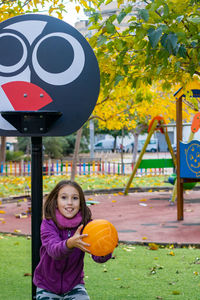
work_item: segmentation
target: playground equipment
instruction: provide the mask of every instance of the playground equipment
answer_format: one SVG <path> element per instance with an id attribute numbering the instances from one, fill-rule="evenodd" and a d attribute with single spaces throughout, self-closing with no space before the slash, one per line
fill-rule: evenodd
<path id="1" fill-rule="evenodd" d="M 177 184 L 176 183 L 177 176 L 176 173 L 174 173 L 170 175 L 168 179 L 168 182 L 173 185 Z M 196 184 L 196 182 L 186 182 L 188 183 L 184 183 L 183 187 L 185 191 L 186 190 L 189 190 L 193 188 Z M 169 201 L 172 202 L 172 201 L 173 200 Z"/>
<path id="2" fill-rule="evenodd" d="M 174 95 L 176 98 L 176 119 L 177 141 L 177 179 L 176 186 L 174 191 L 177 195 L 177 220 L 183 220 L 183 186 L 185 182 L 196 182 L 200 181 L 200 177 L 198 177 L 199 172 L 198 165 L 200 165 L 200 159 L 198 155 L 199 151 L 199 141 L 192 141 L 194 134 L 199 128 L 199 114 L 196 114 L 193 120 L 190 137 L 189 138 L 189 143 L 186 144 L 181 142 L 182 140 L 182 100 L 185 95 L 183 88 L 180 88 Z M 200 98 L 200 81 L 194 79 L 190 84 L 186 85 L 185 89 L 186 93 L 191 91 L 193 98 Z M 197 168 L 192 167 L 192 162 L 196 161 L 194 166 Z M 195 154 L 197 157 L 190 156 L 190 154 Z"/>
<path id="3" fill-rule="evenodd" d="M 181 165 L 182 167 L 180 171 L 182 175 L 181 177 L 184 178 L 184 174 L 188 173 L 187 168 L 188 164 L 190 166 L 190 170 L 191 168 L 195 174 L 198 167 L 199 159 L 198 159 L 200 151 L 196 145 L 200 142 L 196 141 L 192 141 L 196 132 L 198 132 L 198 131 L 200 127 L 200 113 L 196 113 L 194 117 L 192 122 L 190 135 L 187 143 L 180 142 L 180 148 L 181 146 L 180 153 L 180 157 Z M 171 202 L 174 203 L 177 195 L 177 181 L 175 177 L 174 186 Z M 184 182 L 183 185 L 183 189 L 191 189 L 195 186 L 197 182 Z M 185 160 L 184 156 L 186 156 L 187 164 L 186 162 L 186 166 L 184 162 Z M 190 150 L 188 152 L 187 148 L 188 149 L 187 145 L 189 145 Z M 194 167 L 191 166 L 193 165 Z"/>
<path id="4" fill-rule="evenodd" d="M 171 144 L 167 131 L 167 127 L 164 126 L 165 124 L 164 118 L 161 116 L 155 116 L 151 121 L 149 125 L 148 131 L 148 135 L 144 145 L 137 161 L 135 165 L 133 170 L 126 187 L 124 193 L 125 195 L 128 194 L 128 191 L 130 187 L 132 181 L 142 160 L 142 158 L 148 145 L 152 135 L 153 134 L 155 130 L 159 130 L 161 133 L 165 135 L 165 137 L 171 156 L 172 156 L 173 166 L 176 167 L 176 160 Z"/>

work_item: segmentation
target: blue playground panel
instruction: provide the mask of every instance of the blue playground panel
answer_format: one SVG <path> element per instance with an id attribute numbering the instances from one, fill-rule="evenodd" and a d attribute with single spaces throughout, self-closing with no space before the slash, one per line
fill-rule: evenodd
<path id="1" fill-rule="evenodd" d="M 183 178 L 199 178 L 200 180 L 200 142 L 196 140 L 192 140 L 191 142 L 187 143 L 180 142 L 180 177 Z"/>

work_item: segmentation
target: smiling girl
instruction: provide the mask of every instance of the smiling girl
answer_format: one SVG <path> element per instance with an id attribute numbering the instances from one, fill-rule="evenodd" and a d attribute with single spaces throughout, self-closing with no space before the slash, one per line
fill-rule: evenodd
<path id="1" fill-rule="evenodd" d="M 84 258 L 85 252 L 91 253 L 84 247 L 89 245 L 82 241 L 82 237 L 88 236 L 85 234 L 81 234 L 83 228 L 91 219 L 91 212 L 86 203 L 84 194 L 81 187 L 75 182 L 63 180 L 57 184 L 48 196 L 44 204 L 43 212 L 44 216 L 41 226 L 41 239 L 42 245 L 40 251 L 40 261 L 35 270 L 33 281 L 37 288 L 36 297 L 37 300 L 43 299 L 82 300 L 90 300 L 84 285 L 84 274 L 83 270 L 84 266 Z M 99 263 L 103 263 L 110 259 L 112 254 L 102 257 L 92 256 L 93 260 Z"/>

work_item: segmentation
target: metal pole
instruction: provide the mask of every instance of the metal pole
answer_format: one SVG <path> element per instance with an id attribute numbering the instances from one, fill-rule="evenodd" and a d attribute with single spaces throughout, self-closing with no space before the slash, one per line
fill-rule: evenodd
<path id="1" fill-rule="evenodd" d="M 42 137 L 31 137 L 31 144 L 32 148 L 31 157 L 32 164 L 31 171 L 31 200 L 32 204 L 31 208 L 32 214 L 32 226 L 31 224 L 32 232 L 32 276 L 34 275 L 34 271 L 36 267 L 39 262 L 39 252 L 41 244 L 40 235 L 40 228 L 42 217 L 42 209 L 43 189 L 42 176 L 43 174 L 42 169 L 43 171 L 42 152 Z M 36 288 L 32 282 L 32 299 L 36 299 Z"/>
<path id="2" fill-rule="evenodd" d="M 176 102 L 176 121 L 177 139 L 177 217 L 178 221 L 183 220 L 184 218 L 184 212 L 183 193 L 183 183 L 180 177 L 180 145 L 179 143 L 182 139 L 182 96 L 178 98 Z"/>

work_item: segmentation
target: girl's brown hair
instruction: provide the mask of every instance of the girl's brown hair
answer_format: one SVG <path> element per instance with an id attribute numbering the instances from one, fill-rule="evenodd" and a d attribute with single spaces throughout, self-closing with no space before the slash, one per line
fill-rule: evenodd
<path id="1" fill-rule="evenodd" d="M 60 181 L 48 195 L 44 203 L 43 210 L 43 214 L 45 219 L 52 219 L 59 227 L 57 220 L 56 221 L 56 216 L 57 200 L 59 191 L 65 186 L 69 185 L 72 186 L 78 191 L 80 199 L 80 209 L 82 216 L 82 220 L 84 227 L 91 219 L 91 212 L 89 208 L 86 204 L 85 197 L 82 189 L 79 184 L 73 181 L 63 180 L 61 181 Z"/>

